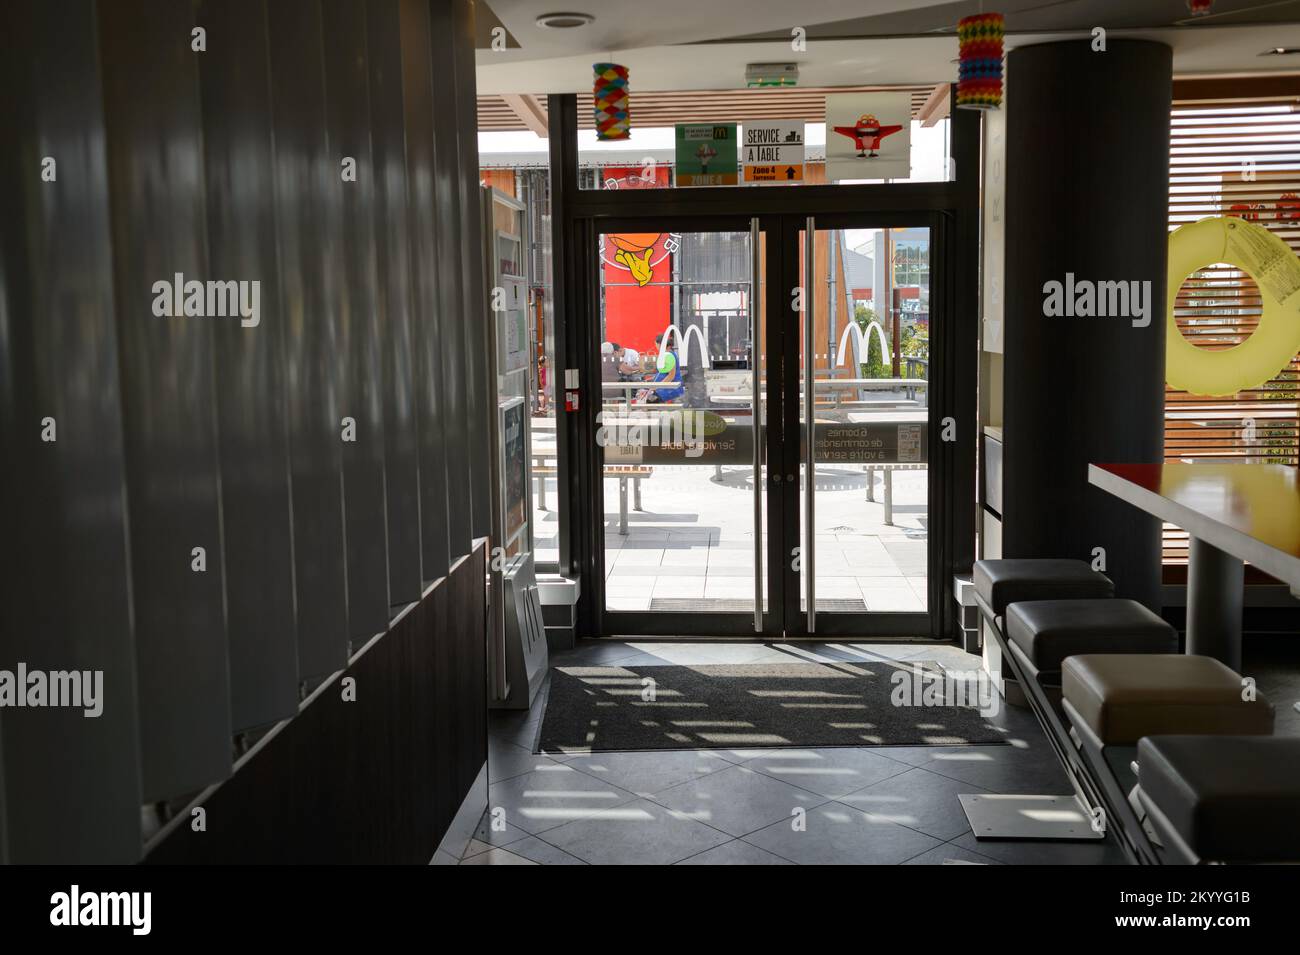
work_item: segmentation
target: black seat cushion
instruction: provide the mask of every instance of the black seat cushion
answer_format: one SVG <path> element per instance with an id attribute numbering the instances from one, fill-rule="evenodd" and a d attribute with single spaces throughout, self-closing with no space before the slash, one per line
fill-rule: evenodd
<path id="1" fill-rule="evenodd" d="M 1176 654 L 1178 650 L 1177 632 L 1160 617 L 1137 602 L 1124 599 L 1102 598 L 1018 601 L 1010 606 L 1006 615 L 1006 635 L 1040 672 L 1059 671 L 1065 658 L 1078 654 L 1113 653 L 1155 653 Z"/>
<path id="2" fill-rule="evenodd" d="M 1007 606 L 1018 601 L 1077 598 L 1103 598 L 1113 596 L 1114 585 L 1105 575 L 1093 570 L 1083 561 L 1067 559 L 1005 559 L 977 561 L 974 566 L 973 579 L 977 592 L 999 618 L 1005 615 Z"/>
<path id="3" fill-rule="evenodd" d="M 1300 827 L 1296 820 L 1300 809 L 1300 738 L 1255 736 L 1148 736 L 1138 742 L 1139 785 L 1142 791 L 1195 853 L 1206 861 L 1300 862 Z"/>

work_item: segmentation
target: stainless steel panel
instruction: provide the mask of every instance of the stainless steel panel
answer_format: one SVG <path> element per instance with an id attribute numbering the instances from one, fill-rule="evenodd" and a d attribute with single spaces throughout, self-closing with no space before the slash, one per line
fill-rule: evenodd
<path id="1" fill-rule="evenodd" d="M 279 283 L 274 215 L 274 163 L 265 0 L 203 0 L 197 18 L 207 31 L 208 51 L 198 57 L 203 112 L 210 278 L 260 283 L 257 325 L 226 319 L 213 320 L 223 526 L 226 560 L 226 598 L 231 678 L 231 710 L 234 730 L 241 730 L 293 716 L 298 706 L 298 669 L 293 568 L 293 535 L 284 371 L 285 314 L 278 306 Z"/>
<path id="2" fill-rule="evenodd" d="M 291 457 L 299 671 L 302 680 L 317 679 L 345 666 L 348 650 L 347 597 L 341 469 L 343 376 L 339 322 L 339 161 L 327 147 L 320 10 L 318 0 L 276 0 L 268 5 L 275 152 L 276 228 L 280 255 L 281 300 L 279 308 L 285 330 L 286 378 Z"/>
<path id="3" fill-rule="evenodd" d="M 156 316 L 155 283 L 210 280 L 206 248 L 205 195 L 197 58 L 186 41 L 195 22 L 193 4 L 171 0 L 124 0 L 99 8 L 127 481 L 144 799 L 152 802 L 197 790 L 227 775 L 231 764 L 231 728 L 213 370 L 213 323 L 222 319 Z M 206 571 L 194 571 L 192 549 L 206 550 Z"/>
<path id="4" fill-rule="evenodd" d="M 401 0 L 402 81 L 406 122 L 407 169 L 409 192 L 411 266 L 414 277 L 412 328 L 415 359 L 415 397 L 420 466 L 422 570 L 425 581 L 436 580 L 449 572 L 446 452 L 443 429 L 446 415 L 442 385 L 442 352 L 445 346 L 440 332 L 438 233 L 434 218 L 449 212 L 436 206 L 435 187 L 433 72 L 431 57 L 429 5 L 421 0 Z M 481 484 L 489 472 L 484 469 L 478 479 Z"/>
<path id="5" fill-rule="evenodd" d="M 412 364 L 411 289 L 408 240 L 409 228 L 399 11 L 398 0 L 372 0 L 368 5 L 368 36 L 372 156 L 375 186 L 374 229 L 378 277 L 376 305 L 381 341 L 390 604 L 398 605 L 420 599 L 422 585 L 419 510 L 419 467 Z"/>
<path id="6" fill-rule="evenodd" d="M 375 172 L 371 156 L 368 51 L 364 0 L 330 0 L 322 5 L 328 136 L 335 172 L 331 184 L 341 204 L 339 248 L 342 267 L 338 274 L 338 302 L 345 396 L 341 413 L 356 422 L 352 439 L 342 444 L 350 636 L 355 647 L 388 628 L 389 609 L 384 470 L 384 407 L 380 381 L 380 345 L 377 313 L 374 234 Z M 345 181 L 345 159 L 355 161 L 355 181 Z"/>
<path id="7" fill-rule="evenodd" d="M 87 719 L 78 708 L 4 709 L 0 726 L 0 857 L 9 862 L 132 862 L 140 853 L 140 763 L 127 553 L 123 442 L 110 242 L 109 202 L 95 8 L 92 0 L 71 0 L 58 4 L 0 4 L 0 179 L 7 184 L 0 192 L 0 435 L 4 467 L 0 468 L 1 597 L 0 602 L 0 668 L 13 670 L 19 660 L 37 668 L 103 671 L 103 715 Z M 56 159 L 56 180 L 41 182 L 41 162 L 47 156 Z M 56 442 L 40 440 L 44 417 L 54 418 Z"/>

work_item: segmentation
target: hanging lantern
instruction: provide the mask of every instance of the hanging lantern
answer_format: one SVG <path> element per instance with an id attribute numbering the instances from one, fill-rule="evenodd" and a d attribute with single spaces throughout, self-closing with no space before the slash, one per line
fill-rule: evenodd
<path id="1" fill-rule="evenodd" d="M 1187 0 L 1187 6 L 1192 16 L 1204 16 L 1209 14 L 1213 4 L 1213 0 Z"/>
<path id="2" fill-rule="evenodd" d="M 999 109 L 1002 98 L 1004 16 L 998 12 L 963 17 L 958 24 L 959 52 L 959 73 L 956 103 L 958 107 L 977 109 Z"/>
<path id="3" fill-rule="evenodd" d="M 594 85 L 593 90 L 595 127 L 598 140 L 626 140 L 630 137 L 628 71 L 625 66 L 611 63 L 597 63 L 593 65 L 594 75 Z"/>

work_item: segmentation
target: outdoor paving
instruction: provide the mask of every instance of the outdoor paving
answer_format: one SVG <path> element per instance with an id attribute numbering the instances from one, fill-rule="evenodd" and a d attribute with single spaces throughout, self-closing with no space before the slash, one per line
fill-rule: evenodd
<path id="1" fill-rule="evenodd" d="M 619 534 L 618 483 L 612 479 L 605 482 L 606 601 L 609 610 L 648 611 L 656 599 L 699 601 L 698 610 L 708 612 L 716 601 L 753 598 L 753 516 L 751 470 L 743 466 L 725 466 L 720 479 L 714 465 L 656 466 L 653 476 L 642 481 L 642 511 L 630 510 L 628 535 Z M 902 470 L 893 474 L 894 526 L 884 524 L 883 481 L 879 471 L 875 477 L 875 502 L 866 500 L 866 476 L 861 465 L 819 465 L 817 472 L 816 523 L 816 588 L 818 600 L 859 600 L 871 612 L 923 612 L 926 607 L 926 546 L 927 472 Z M 549 480 L 547 498 L 551 511 L 534 510 L 538 560 L 558 559 L 557 535 L 560 524 L 553 478 Z"/>

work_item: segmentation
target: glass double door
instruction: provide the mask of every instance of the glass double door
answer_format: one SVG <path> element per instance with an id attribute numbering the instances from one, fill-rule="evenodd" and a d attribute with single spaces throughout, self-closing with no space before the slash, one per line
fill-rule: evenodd
<path id="1" fill-rule="evenodd" d="M 593 348 L 600 372 L 591 514 L 602 517 L 593 578 L 604 634 L 747 635 L 769 638 L 861 634 L 908 636 L 928 634 L 929 552 L 929 228 L 783 215 L 715 223 L 623 221 L 597 236 Z"/>

